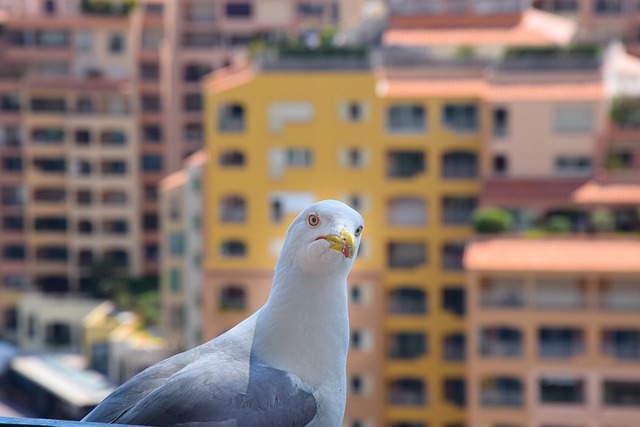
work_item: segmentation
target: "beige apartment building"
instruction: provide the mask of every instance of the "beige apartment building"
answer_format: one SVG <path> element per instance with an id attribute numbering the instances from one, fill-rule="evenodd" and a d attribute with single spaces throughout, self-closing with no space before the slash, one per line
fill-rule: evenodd
<path id="1" fill-rule="evenodd" d="M 465 265 L 468 270 L 468 324 L 469 349 L 467 367 L 469 400 L 468 417 L 472 426 L 501 426 L 540 427 L 567 425 L 584 427 L 636 425 L 640 416 L 640 332 L 638 322 L 640 307 L 640 244 L 637 240 L 566 238 L 530 240 L 513 238 L 495 238 L 470 244 L 465 257 Z"/>

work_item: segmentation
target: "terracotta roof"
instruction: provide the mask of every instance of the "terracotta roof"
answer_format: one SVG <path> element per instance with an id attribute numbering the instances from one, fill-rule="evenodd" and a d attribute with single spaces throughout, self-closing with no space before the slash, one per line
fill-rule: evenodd
<path id="1" fill-rule="evenodd" d="M 185 170 L 181 170 L 173 173 L 160 180 L 159 185 L 163 190 L 167 190 L 178 187 L 186 183 L 187 176 Z"/>
<path id="2" fill-rule="evenodd" d="M 490 179 L 484 182 L 481 192 L 481 201 L 482 205 L 524 206 L 559 205 L 572 203 L 572 194 L 585 183 L 585 179 L 511 179 Z"/>
<path id="3" fill-rule="evenodd" d="M 590 181 L 579 188 L 573 193 L 572 198 L 575 203 L 582 204 L 609 205 L 640 205 L 640 183 L 599 183 L 594 181 Z M 640 257 L 638 262 L 640 265 Z"/>
<path id="4" fill-rule="evenodd" d="M 183 165 L 189 167 L 200 166 L 204 164 L 208 159 L 208 153 L 203 149 L 201 149 L 196 151 L 184 160 Z"/>
<path id="5" fill-rule="evenodd" d="M 575 272 L 640 273 L 640 241 L 634 240 L 598 240 L 576 239 L 544 239 L 536 240 L 514 239 L 494 239 L 486 241 L 475 242 L 468 245 L 464 257 L 464 265 L 468 270 L 535 272 Z"/>
<path id="6" fill-rule="evenodd" d="M 205 84 L 207 88 L 216 93 L 222 92 L 247 83 L 255 77 L 256 73 L 252 66 L 248 64 L 243 64 L 240 66 L 232 66 L 221 69 L 213 73 L 207 80 Z"/>
<path id="7" fill-rule="evenodd" d="M 523 100 L 532 101 L 551 101 L 555 100 L 568 101 L 583 101 L 603 99 L 604 95 L 604 85 L 599 81 L 577 83 L 567 82 L 558 82 L 491 84 L 480 79 L 420 79 L 392 78 L 378 81 L 377 92 L 379 96 L 393 98 L 416 97 L 480 97 L 484 99 L 500 102 Z"/>
<path id="8" fill-rule="evenodd" d="M 537 10 L 532 9 L 524 12 L 518 24 L 511 26 L 447 28 L 415 29 L 392 28 L 386 31 L 383 37 L 383 44 L 388 45 L 425 46 L 433 45 L 450 46 L 458 46 L 462 45 L 473 46 L 491 45 L 508 46 L 522 45 L 535 46 L 556 45 L 565 44 L 571 41 L 576 30 L 576 24 L 570 20 Z"/>

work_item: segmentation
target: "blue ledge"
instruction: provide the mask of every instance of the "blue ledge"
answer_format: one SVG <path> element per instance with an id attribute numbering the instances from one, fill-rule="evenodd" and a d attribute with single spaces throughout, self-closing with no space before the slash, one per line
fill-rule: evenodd
<path id="1" fill-rule="evenodd" d="M 58 420 L 48 419 L 18 418 L 0 417 L 0 426 L 20 426 L 43 427 L 88 427 L 95 426 L 93 427 L 103 426 L 117 426 L 117 424 L 90 423 L 75 421 Z"/>

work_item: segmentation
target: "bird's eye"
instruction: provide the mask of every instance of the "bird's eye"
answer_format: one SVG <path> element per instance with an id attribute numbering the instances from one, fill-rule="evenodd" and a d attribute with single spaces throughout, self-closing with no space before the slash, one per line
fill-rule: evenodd
<path id="1" fill-rule="evenodd" d="M 315 227 L 320 224 L 320 220 L 319 216 L 313 213 L 312 213 L 308 215 L 308 219 L 307 220 L 309 225 L 313 227 Z"/>
<path id="2" fill-rule="evenodd" d="M 363 226 L 358 226 L 355 231 L 355 236 L 358 237 L 361 233 L 363 229 Z"/>

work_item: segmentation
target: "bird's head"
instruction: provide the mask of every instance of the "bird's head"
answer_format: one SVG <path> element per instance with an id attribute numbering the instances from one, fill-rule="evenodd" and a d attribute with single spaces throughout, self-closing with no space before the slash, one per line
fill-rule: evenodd
<path id="1" fill-rule="evenodd" d="M 312 205 L 300 213 L 288 229 L 282 252 L 295 262 L 297 268 L 302 268 L 307 271 L 312 270 L 324 271 L 328 268 L 348 271 L 351 267 L 357 254 L 363 229 L 363 220 L 360 214 L 344 203 L 333 200 L 325 200 Z"/>

